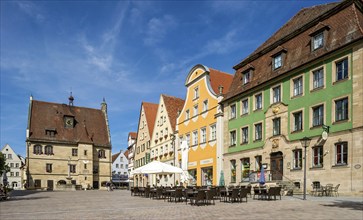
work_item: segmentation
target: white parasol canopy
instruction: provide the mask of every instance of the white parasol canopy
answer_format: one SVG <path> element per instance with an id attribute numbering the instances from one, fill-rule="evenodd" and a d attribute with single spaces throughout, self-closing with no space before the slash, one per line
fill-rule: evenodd
<path id="1" fill-rule="evenodd" d="M 147 164 L 134 170 L 130 173 L 131 175 L 138 174 L 179 174 L 183 173 L 183 170 L 180 168 L 158 161 L 154 161 L 152 162 Z"/>

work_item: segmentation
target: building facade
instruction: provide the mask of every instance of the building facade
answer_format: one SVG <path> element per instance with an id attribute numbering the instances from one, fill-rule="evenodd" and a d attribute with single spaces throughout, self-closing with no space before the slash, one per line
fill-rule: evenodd
<path id="1" fill-rule="evenodd" d="M 7 178 L 8 186 L 13 189 L 23 189 L 24 187 L 24 178 L 23 171 L 25 163 L 25 162 L 24 158 L 19 155 L 17 155 L 10 145 L 6 144 L 4 146 L 1 151 L 4 156 L 6 159 L 6 164 L 10 169 L 10 171 L 6 173 Z"/>
<path id="2" fill-rule="evenodd" d="M 111 180 L 111 144 L 107 113 L 107 105 L 104 100 L 101 106 L 101 110 L 74 106 L 73 103 L 74 98 L 70 95 L 69 104 L 62 104 L 39 101 L 30 98 L 27 130 L 26 135 L 26 150 L 27 158 L 26 162 L 27 172 L 27 184 L 30 189 L 39 188 L 45 188 L 52 190 L 65 189 L 65 186 L 72 184 L 80 188 L 91 188 L 98 189 L 104 186 L 106 182 Z"/>
<path id="3" fill-rule="evenodd" d="M 133 180 L 134 178 L 132 174 L 131 176 L 131 173 L 134 169 L 134 159 L 136 143 L 137 133 L 135 132 L 129 132 L 128 137 L 128 149 L 127 147 L 128 155 L 128 163 L 129 161 L 128 167 L 129 185 L 129 186 L 133 186 Z"/>
<path id="4" fill-rule="evenodd" d="M 128 154 L 127 156 L 128 152 L 127 150 L 124 154 L 121 150 L 120 152 L 116 153 L 117 154 L 112 155 L 112 181 L 115 185 L 120 186 L 127 186 L 129 181 L 128 178 Z"/>
<path id="5" fill-rule="evenodd" d="M 234 67 L 236 71 L 230 90 L 222 102 L 225 114 L 224 122 L 225 126 L 224 164 L 227 184 L 237 184 L 258 182 L 260 169 L 263 165 L 267 171 L 266 180 L 271 182 L 288 181 L 299 187 L 303 186 L 304 171 L 303 166 L 306 158 L 308 191 L 312 182 L 329 183 L 336 185 L 340 184 L 339 192 L 361 193 L 363 184 L 362 170 L 363 154 L 362 140 L 363 112 L 363 60 L 362 1 L 349 0 L 336 3 L 326 4 L 303 9 L 299 12 L 248 57 Z M 311 139 L 310 145 L 305 149 L 300 142 L 305 136 Z"/>
<path id="6" fill-rule="evenodd" d="M 222 116 L 218 103 L 224 91 L 228 91 L 233 76 L 223 72 L 209 68 L 203 65 L 195 65 L 189 72 L 185 82 L 187 89 L 185 101 L 183 108 L 178 116 L 176 124 L 178 149 L 178 160 L 181 167 L 186 166 L 189 173 L 188 185 L 217 185 L 219 180 L 221 169 L 222 171 L 222 151 L 223 147 L 221 143 L 221 137 Z M 182 155 L 184 150 L 188 151 L 182 159 Z"/>
<path id="7" fill-rule="evenodd" d="M 134 163 L 134 169 L 142 166 L 150 162 L 150 152 L 151 136 L 153 132 L 156 116 L 158 105 L 153 103 L 142 102 L 140 110 L 139 122 L 138 125 L 137 138 L 135 150 Z M 148 179 L 149 179 L 147 174 L 139 174 L 134 176 L 134 186 L 145 186 L 149 185 Z"/>
<path id="8" fill-rule="evenodd" d="M 181 110 L 184 104 L 184 100 L 174 97 L 165 95 L 161 95 L 160 98 L 156 117 L 156 121 L 154 125 L 150 148 L 151 156 L 151 161 L 156 160 L 160 161 L 173 166 L 176 165 L 175 158 L 175 134 L 174 136 L 177 115 Z M 179 177 L 173 174 L 168 175 L 150 175 L 149 182 L 153 185 L 160 185 L 167 186 L 175 185 L 177 179 L 179 182 Z"/>

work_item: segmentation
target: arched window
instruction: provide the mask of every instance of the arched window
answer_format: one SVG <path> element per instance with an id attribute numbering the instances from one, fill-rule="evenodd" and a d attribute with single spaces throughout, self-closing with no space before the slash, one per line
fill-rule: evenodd
<path id="1" fill-rule="evenodd" d="M 42 154 L 42 146 L 40 145 L 34 145 L 33 153 L 38 155 L 41 154 Z"/>
<path id="2" fill-rule="evenodd" d="M 53 155 L 53 146 L 52 145 L 48 145 L 46 146 L 45 147 L 45 154 L 48 155 Z"/>
<path id="3" fill-rule="evenodd" d="M 98 158 L 106 158 L 105 154 L 105 150 L 99 150 L 98 153 Z"/>

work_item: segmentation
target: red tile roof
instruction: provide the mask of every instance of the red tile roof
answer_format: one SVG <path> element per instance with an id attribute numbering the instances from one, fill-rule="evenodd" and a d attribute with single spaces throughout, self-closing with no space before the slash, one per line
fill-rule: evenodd
<path id="1" fill-rule="evenodd" d="M 122 152 L 118 152 L 118 153 L 112 155 L 112 163 L 115 161 L 120 154 Z"/>
<path id="2" fill-rule="evenodd" d="M 73 143 L 82 143 L 93 144 L 99 146 L 111 147 L 105 115 L 101 110 L 81 107 L 71 106 L 64 104 L 53 103 L 34 100 L 32 99 L 30 116 L 29 135 L 29 140 L 34 141 L 64 142 Z M 73 128 L 66 128 L 64 122 L 64 116 L 73 116 L 75 121 Z M 53 137 L 46 134 L 46 130 L 55 130 L 57 134 Z"/>
<path id="3" fill-rule="evenodd" d="M 137 133 L 135 132 L 129 132 L 129 138 L 131 136 L 132 139 L 136 139 L 137 137 Z"/>
<path id="4" fill-rule="evenodd" d="M 124 152 L 124 156 L 127 158 L 128 158 L 129 152 L 129 150 L 127 150 Z"/>
<path id="5" fill-rule="evenodd" d="M 182 110 L 185 102 L 185 100 L 175 97 L 164 95 L 163 94 L 161 95 L 164 101 L 165 107 L 168 114 L 169 120 L 171 124 L 173 131 L 171 132 L 174 132 L 176 127 L 176 120 L 178 116 L 178 112 Z"/>
<path id="6" fill-rule="evenodd" d="M 142 106 L 143 104 L 145 114 L 148 127 L 150 137 L 152 135 L 154 127 L 156 117 L 157 113 L 158 104 L 145 102 L 142 102 Z"/>
<path id="7" fill-rule="evenodd" d="M 233 75 L 217 70 L 210 68 L 209 67 L 210 73 L 210 83 L 213 90 L 217 95 L 220 94 L 219 89 L 220 85 L 221 86 L 223 87 L 222 94 L 226 94 L 228 92 L 233 79 Z"/>
<path id="8" fill-rule="evenodd" d="M 233 97 L 250 90 L 261 84 L 279 76 L 286 74 L 311 62 L 348 44 L 361 40 L 363 36 L 361 21 L 363 21 L 362 8 L 362 2 L 358 0 L 349 0 L 336 3 L 326 4 L 303 9 L 299 12 L 254 52 L 240 63 L 234 67 L 236 71 L 234 78 L 229 91 L 224 98 L 225 101 Z M 326 40 L 324 38 L 324 47 L 315 51 L 311 51 L 311 34 L 322 26 L 327 28 Z M 277 70 L 272 70 L 272 55 L 278 50 L 284 50 L 286 55 L 283 61 L 283 66 Z M 251 82 L 244 85 L 242 83 L 242 73 L 252 67 L 254 68 Z"/>

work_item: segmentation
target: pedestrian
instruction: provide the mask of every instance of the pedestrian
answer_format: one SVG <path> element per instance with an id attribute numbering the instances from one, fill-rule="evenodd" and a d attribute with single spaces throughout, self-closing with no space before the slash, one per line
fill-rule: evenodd
<path id="1" fill-rule="evenodd" d="M 108 182 L 106 182 L 106 185 L 107 191 L 110 191 L 110 183 Z"/>

